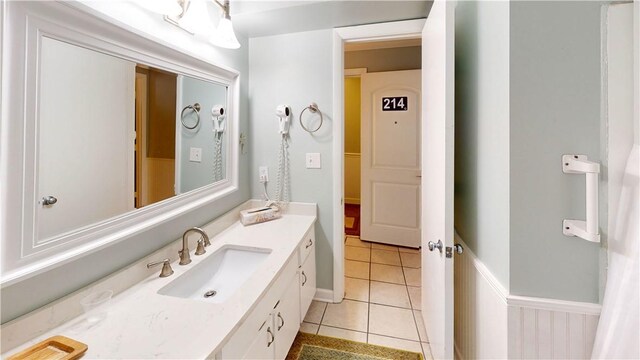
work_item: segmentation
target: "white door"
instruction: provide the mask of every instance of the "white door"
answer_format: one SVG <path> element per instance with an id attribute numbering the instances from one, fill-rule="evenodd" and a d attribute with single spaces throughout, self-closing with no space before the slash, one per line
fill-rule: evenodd
<path id="1" fill-rule="evenodd" d="M 421 155 L 420 145 L 421 99 L 420 92 L 421 70 L 416 70 L 400 71 L 363 74 L 361 78 L 361 142 L 362 146 L 361 169 L 361 238 L 371 241 L 417 248 L 420 244 L 420 195 Z"/>
<path id="2" fill-rule="evenodd" d="M 56 204 L 38 206 L 38 243 L 68 231 L 122 214 L 134 208 L 134 101 L 135 63 L 57 40 L 43 37 L 41 47 L 40 89 L 38 129 L 39 140 L 38 157 L 38 199 L 53 197 L 57 199 Z"/>
<path id="3" fill-rule="evenodd" d="M 454 136 L 454 14 L 455 2 L 435 0 L 422 32 L 423 109 L 423 166 L 426 175 L 422 178 L 423 195 L 422 242 L 422 313 L 434 359 L 453 359 L 453 258 L 447 258 L 447 248 L 453 249 L 453 236 Z M 430 251 L 428 242 L 439 243 L 443 243 L 440 250 L 436 248 Z"/>

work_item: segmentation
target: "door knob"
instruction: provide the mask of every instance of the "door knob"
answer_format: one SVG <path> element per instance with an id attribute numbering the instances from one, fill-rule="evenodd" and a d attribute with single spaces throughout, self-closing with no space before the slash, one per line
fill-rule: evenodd
<path id="1" fill-rule="evenodd" d="M 439 239 L 437 243 L 432 242 L 434 241 L 429 241 L 428 243 L 428 247 L 430 251 L 434 251 L 434 249 L 438 249 L 441 253 L 443 248 L 443 243 Z"/>
<path id="2" fill-rule="evenodd" d="M 454 247 L 454 251 L 458 254 L 462 254 L 464 250 L 463 246 L 460 244 L 455 244 Z"/>
<path id="3" fill-rule="evenodd" d="M 49 205 L 53 205 L 57 202 L 57 198 L 56 198 L 53 196 L 46 196 L 42 198 L 42 204 L 45 206 Z"/>

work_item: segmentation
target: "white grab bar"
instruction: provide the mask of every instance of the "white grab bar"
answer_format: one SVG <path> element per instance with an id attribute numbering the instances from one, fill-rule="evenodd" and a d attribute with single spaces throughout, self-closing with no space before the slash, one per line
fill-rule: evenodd
<path id="1" fill-rule="evenodd" d="M 563 219 L 563 234 L 567 236 L 576 236 L 592 242 L 600 242 L 599 226 L 598 199 L 598 191 L 600 164 L 595 162 L 589 161 L 586 155 L 562 155 L 562 168 L 564 173 L 571 174 L 585 174 L 586 180 L 586 221 Z"/>

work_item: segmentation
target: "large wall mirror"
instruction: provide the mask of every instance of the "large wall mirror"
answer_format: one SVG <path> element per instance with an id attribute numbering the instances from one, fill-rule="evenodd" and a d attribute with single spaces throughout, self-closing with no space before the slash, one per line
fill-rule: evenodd
<path id="1" fill-rule="evenodd" d="M 75 9 L 58 3 L 48 5 L 14 2 L 8 6 L 9 29 L 14 71 L 24 62 L 23 81 L 17 76 L 11 77 L 8 88 L 19 90 L 5 96 L 12 119 L 23 119 L 22 127 L 11 127 L 16 137 L 9 145 L 10 153 L 19 157 L 23 176 L 19 179 L 9 173 L 16 170 L 8 159 L 2 164 L 4 173 L 14 189 L 21 188 L 21 194 L 7 194 L 5 208 L 16 212 L 3 231 L 3 285 L 50 265 L 112 241 L 179 215 L 237 189 L 237 161 L 238 115 L 238 73 L 191 57 L 142 38 L 110 24 L 88 24 L 87 16 Z"/>

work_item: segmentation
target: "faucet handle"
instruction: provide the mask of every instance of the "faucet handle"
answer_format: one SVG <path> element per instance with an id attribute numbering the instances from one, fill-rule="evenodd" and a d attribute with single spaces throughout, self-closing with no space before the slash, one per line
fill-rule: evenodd
<path id="1" fill-rule="evenodd" d="M 206 253 L 205 246 L 205 242 L 203 239 L 199 239 L 197 243 L 197 248 L 195 252 L 195 255 L 202 255 Z"/>
<path id="2" fill-rule="evenodd" d="M 147 268 L 149 268 L 162 264 L 163 266 L 161 271 L 159 277 L 167 277 L 173 274 L 174 272 L 172 268 L 171 269 L 170 261 L 172 261 L 168 258 L 165 259 L 157 262 L 147 263 Z"/>

